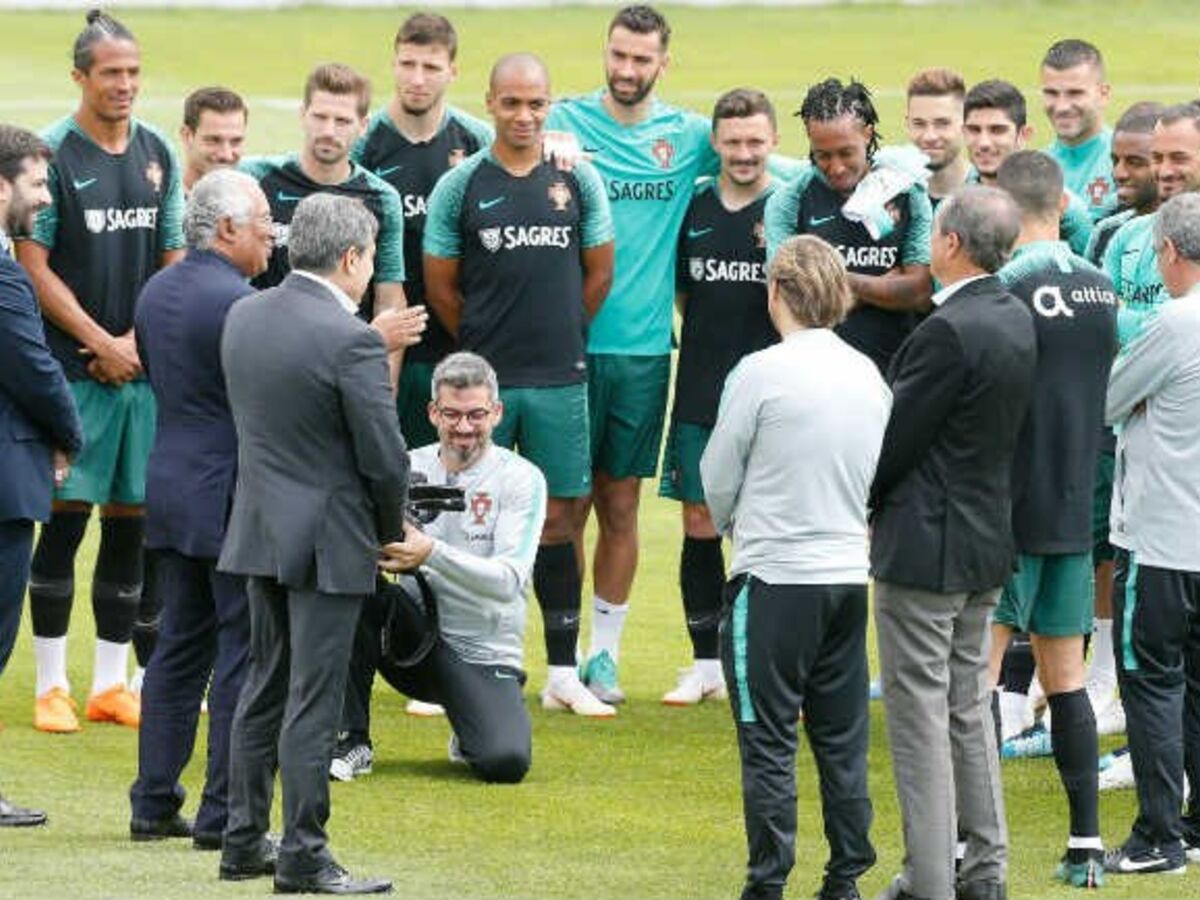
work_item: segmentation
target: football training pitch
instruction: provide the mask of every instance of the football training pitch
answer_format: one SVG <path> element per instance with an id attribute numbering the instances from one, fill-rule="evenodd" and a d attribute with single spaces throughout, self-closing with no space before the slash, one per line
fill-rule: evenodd
<path id="1" fill-rule="evenodd" d="M 680 711 L 658 703 L 690 656 L 678 593 L 679 512 L 647 482 L 642 517 L 642 558 L 622 647 L 621 676 L 630 699 L 613 722 L 543 712 L 535 701 L 545 675 L 539 616 L 531 601 L 527 659 L 534 734 L 534 768 L 521 786 L 483 786 L 446 761 L 447 724 L 404 717 L 401 699 L 382 685 L 375 696 L 375 773 L 355 783 L 333 785 L 332 849 L 352 871 L 393 877 L 399 897 L 556 899 L 734 898 L 741 889 L 745 856 L 736 750 L 729 710 L 720 703 Z M 1048 142 L 1049 129 L 1036 98 L 1037 63 L 1052 40 L 1085 37 L 1103 49 L 1114 88 L 1109 123 L 1134 100 L 1181 101 L 1200 96 L 1200 22 L 1188 2 L 1000 3 L 918 8 L 666 9 L 674 28 L 671 65 L 660 96 L 707 113 L 719 91 L 741 85 L 764 88 L 779 107 L 784 153 L 805 152 L 795 111 L 807 85 L 830 75 L 858 77 L 875 89 L 886 142 L 901 142 L 903 85 L 922 66 L 945 65 L 961 70 L 969 84 L 990 77 L 1008 78 L 1026 90 L 1037 147 Z M 136 771 L 136 733 L 114 726 L 88 724 L 80 735 L 48 736 L 32 730 L 33 664 L 27 622 L 0 688 L 0 788 L 15 801 L 48 809 L 49 828 L 0 834 L 0 898 L 248 897 L 270 893 L 270 882 L 218 883 L 216 854 L 194 852 L 188 843 L 131 844 L 127 793 Z M 141 40 L 144 77 L 137 114 L 174 136 L 187 90 L 222 83 L 242 92 L 251 105 L 249 148 L 252 153 L 288 152 L 300 146 L 296 111 L 305 74 L 315 63 L 340 59 L 369 73 L 376 88 L 375 106 L 388 96 L 391 38 L 407 10 L 300 9 L 277 13 L 125 11 L 114 10 Z M 532 50 L 547 59 L 557 94 L 587 91 L 601 84 L 600 50 L 609 9 L 560 8 L 551 10 L 450 11 L 460 35 L 459 74 L 450 101 L 480 115 L 487 69 L 505 51 Z M 74 109 L 77 95 L 69 79 L 70 47 L 84 20 L 74 13 L 0 13 L 5 45 L 0 120 L 39 128 Z M 1066 838 L 1066 802 L 1049 759 L 1003 763 L 1010 835 L 1010 897 L 1065 898 L 1072 892 L 1051 879 Z M 883 888 L 900 866 L 902 846 L 881 704 L 872 704 L 871 784 L 878 863 L 859 885 L 866 898 Z M 814 765 L 802 746 L 797 763 L 800 827 L 789 897 L 810 896 L 819 887 L 825 851 Z M 93 636 L 88 593 L 96 539 L 91 532 L 79 560 L 70 653 L 73 694 L 82 703 L 90 685 Z M 1103 890 L 1112 897 L 1200 898 L 1200 866 L 1181 877 L 1112 877 Z M 1101 794 L 1102 831 L 1108 845 L 1124 840 L 1135 811 L 1133 793 Z M 202 781 L 203 734 L 186 777 L 191 813 Z"/>

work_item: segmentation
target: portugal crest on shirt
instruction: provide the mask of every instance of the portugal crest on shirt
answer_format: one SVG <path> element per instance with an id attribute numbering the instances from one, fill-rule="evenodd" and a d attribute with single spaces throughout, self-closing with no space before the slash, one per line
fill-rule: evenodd
<path id="1" fill-rule="evenodd" d="M 673 161 L 675 154 L 675 147 L 665 138 L 660 138 L 652 144 L 651 152 L 661 169 L 669 169 Z"/>
<path id="2" fill-rule="evenodd" d="M 477 492 L 472 495 L 470 503 L 470 511 L 474 519 L 474 525 L 484 525 L 486 518 L 492 507 L 493 501 L 488 492 Z"/>
<path id="3" fill-rule="evenodd" d="M 1090 201 L 1091 205 L 1096 206 L 1102 205 L 1109 191 L 1109 182 L 1104 176 L 1098 176 L 1090 182 L 1089 182 L 1085 189 Z"/>
<path id="4" fill-rule="evenodd" d="M 144 173 L 147 180 L 151 185 L 156 193 L 160 193 L 164 174 L 161 165 L 155 160 L 151 160 L 148 164 Z"/>
<path id="5" fill-rule="evenodd" d="M 550 185 L 548 191 L 548 195 L 555 211 L 562 212 L 567 210 L 571 200 L 571 192 L 563 181 L 559 180 Z"/>
<path id="6" fill-rule="evenodd" d="M 495 253 L 501 246 L 501 227 L 491 227 L 489 228 L 479 229 L 478 234 L 482 246 L 490 252 Z"/>
<path id="7" fill-rule="evenodd" d="M 767 245 L 766 239 L 764 222 L 760 220 L 753 225 L 753 237 L 755 242 L 755 246 L 759 249 L 765 249 Z"/>

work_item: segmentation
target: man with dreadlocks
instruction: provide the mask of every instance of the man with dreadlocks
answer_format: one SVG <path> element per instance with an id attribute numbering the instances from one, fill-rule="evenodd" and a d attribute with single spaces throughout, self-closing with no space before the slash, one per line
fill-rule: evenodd
<path id="1" fill-rule="evenodd" d="M 872 359 L 885 373 L 890 359 L 915 324 L 915 314 L 929 309 L 932 286 L 929 270 L 930 225 L 932 217 L 929 198 L 923 186 L 914 184 L 887 200 L 884 206 L 889 218 L 876 239 L 864 223 L 846 218 L 843 207 L 875 164 L 880 138 L 876 126 L 879 119 L 866 86 L 854 80 L 846 84 L 833 77 L 809 88 L 798 114 L 803 120 L 814 165 L 784 189 L 777 190 L 766 205 L 765 220 L 769 259 L 782 241 L 793 234 L 814 234 L 837 248 L 846 263 L 855 305 L 836 332 L 848 343 Z"/>

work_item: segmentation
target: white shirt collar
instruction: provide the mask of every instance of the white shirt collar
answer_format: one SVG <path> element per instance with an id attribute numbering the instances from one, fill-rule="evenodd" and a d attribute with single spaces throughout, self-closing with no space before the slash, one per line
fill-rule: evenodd
<path id="1" fill-rule="evenodd" d="M 986 273 L 963 279 L 943 288 L 932 295 L 931 301 L 935 307 L 939 307 L 943 304 L 962 288 L 971 283 L 990 276 Z"/>
<path id="2" fill-rule="evenodd" d="M 294 273 L 316 282 L 323 286 L 331 292 L 346 311 L 352 315 L 358 315 L 358 305 L 334 283 L 323 277 L 309 271 L 294 269 Z"/>

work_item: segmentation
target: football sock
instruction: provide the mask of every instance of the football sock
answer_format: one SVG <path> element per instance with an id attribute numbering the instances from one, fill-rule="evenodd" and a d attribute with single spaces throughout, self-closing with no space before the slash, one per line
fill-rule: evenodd
<path id="1" fill-rule="evenodd" d="M 1014 633 L 1003 659 L 1000 677 L 1000 683 L 1006 691 L 1021 694 L 1028 694 L 1035 667 L 1035 662 L 1028 634 L 1023 632 Z"/>
<path id="2" fill-rule="evenodd" d="M 101 533 L 92 589 L 92 600 L 98 638 L 117 644 L 126 644 L 130 642 L 141 598 L 142 584 L 142 541 L 145 521 L 140 517 L 109 517 L 101 519 Z M 121 681 L 126 677 L 122 671 Z"/>
<path id="3" fill-rule="evenodd" d="M 1067 796 L 1070 812 L 1070 834 L 1073 839 L 1099 838 L 1098 796 L 1098 741 L 1093 711 L 1085 689 L 1048 696 L 1048 701 L 1051 713 L 1051 739 L 1054 758 Z"/>
<path id="4" fill-rule="evenodd" d="M 720 660 L 716 659 L 698 658 L 694 660 L 694 666 L 701 677 L 705 685 L 711 685 L 723 681 L 723 673 Z"/>
<path id="5" fill-rule="evenodd" d="M 1096 619 L 1092 642 L 1092 653 L 1088 677 L 1091 683 L 1108 688 L 1116 685 L 1116 673 L 1113 640 L 1113 619 Z"/>
<path id="6" fill-rule="evenodd" d="M 613 604 L 596 595 L 593 599 L 593 615 L 589 658 L 603 651 L 607 651 L 615 663 L 618 659 L 620 640 L 628 609 L 628 604 Z"/>
<path id="7" fill-rule="evenodd" d="M 93 677 L 91 693 L 95 695 L 103 692 L 118 684 L 125 684 L 128 668 L 129 643 L 115 643 L 98 637 L 95 646 Z"/>
<path id="8" fill-rule="evenodd" d="M 576 647 L 578 642 L 582 586 L 573 543 L 565 542 L 557 544 L 540 546 L 536 556 L 533 574 L 534 590 L 543 615 L 544 635 L 548 664 L 552 666 L 574 667 L 576 663 Z"/>
<path id="9" fill-rule="evenodd" d="M 143 573 L 141 597 L 132 633 L 132 640 L 138 666 L 144 669 L 148 664 L 157 642 L 162 608 L 162 597 L 158 587 L 156 571 L 158 552 L 147 548 L 143 552 Z"/>
<path id="10" fill-rule="evenodd" d="M 715 660 L 718 656 L 718 626 L 721 614 L 722 594 L 725 577 L 721 538 L 704 539 L 685 536 L 681 552 L 679 578 L 687 628 L 692 643 L 694 660 Z"/>
<path id="11" fill-rule="evenodd" d="M 74 591 L 74 560 L 86 528 L 90 511 L 64 511 L 53 513 L 49 522 L 43 527 L 32 559 L 29 586 L 31 616 L 34 636 L 52 638 L 64 637 L 68 629 Z"/>
<path id="12" fill-rule="evenodd" d="M 66 667 L 66 655 L 67 641 L 66 637 L 41 637 L 34 635 L 33 644 L 36 666 L 36 696 L 40 697 L 53 688 L 61 688 L 69 693 L 70 689 Z"/>

